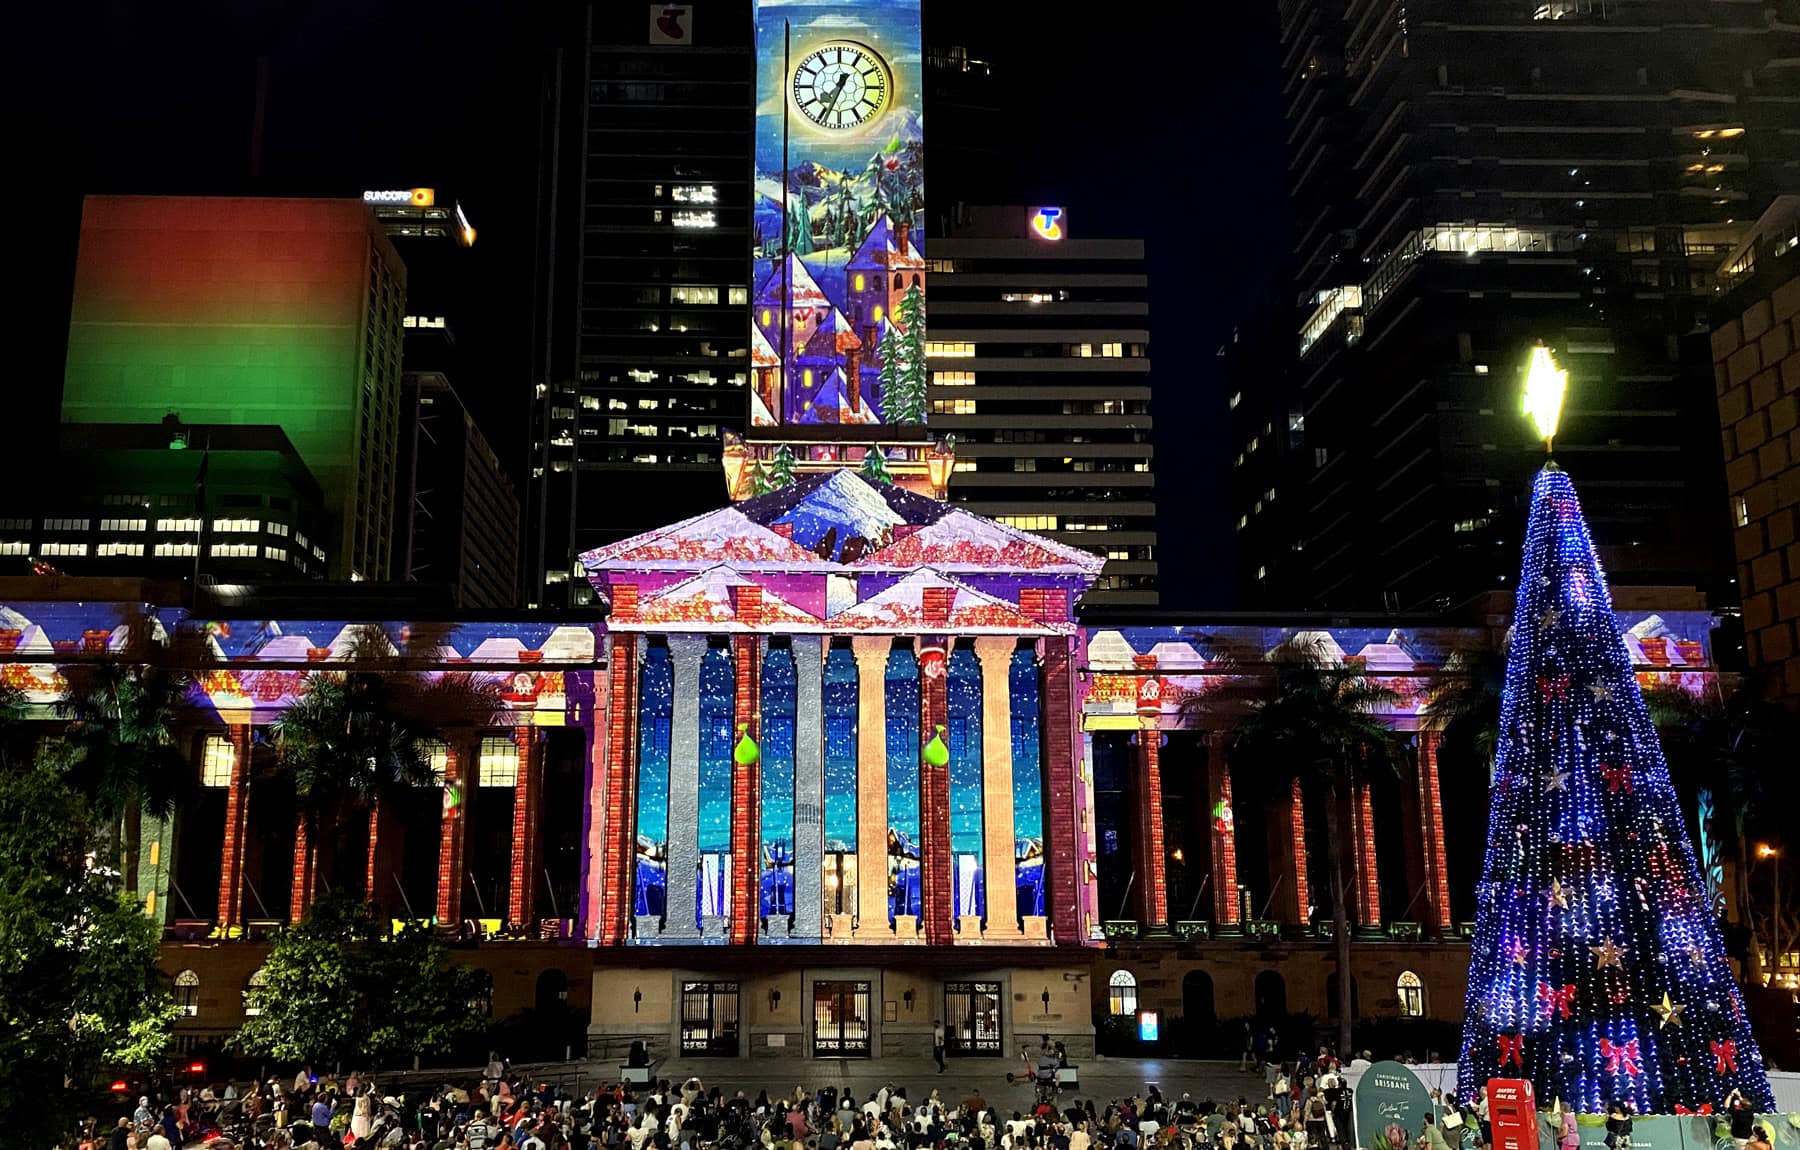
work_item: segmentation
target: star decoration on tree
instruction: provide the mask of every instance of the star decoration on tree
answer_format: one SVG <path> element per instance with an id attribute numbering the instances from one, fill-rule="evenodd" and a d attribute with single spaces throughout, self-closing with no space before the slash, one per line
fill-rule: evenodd
<path id="1" fill-rule="evenodd" d="M 1524 967 L 1531 951 L 1520 940 L 1514 940 L 1507 948 L 1507 953 L 1512 964 Z"/>
<path id="2" fill-rule="evenodd" d="M 1682 1025 L 1682 1014 L 1687 1004 L 1673 1003 L 1669 993 L 1665 991 L 1661 1003 L 1652 1005 L 1651 1010 L 1660 1016 L 1659 1030 L 1665 1028 L 1672 1024 L 1678 1026 Z"/>
<path id="3" fill-rule="evenodd" d="M 1560 909 L 1565 909 L 1569 908 L 1568 890 L 1561 885 L 1559 880 L 1554 880 L 1545 895 L 1548 904 L 1552 907 Z"/>
<path id="4" fill-rule="evenodd" d="M 1589 685 L 1588 689 L 1596 702 L 1609 702 L 1613 701 L 1614 694 L 1611 686 L 1603 681 Z"/>
<path id="5" fill-rule="evenodd" d="M 1622 968 L 1622 962 L 1623 950 L 1609 938 L 1602 945 L 1590 948 L 1597 961 L 1597 968 L 1602 969 L 1609 967 Z"/>
<path id="6" fill-rule="evenodd" d="M 1692 964 L 1697 967 L 1704 967 L 1705 963 L 1705 958 L 1704 953 L 1698 945 L 1690 945 L 1686 950 L 1686 955 Z"/>
<path id="7" fill-rule="evenodd" d="M 1571 773 L 1566 770 L 1557 770 L 1553 768 L 1541 775 L 1545 792 L 1565 791 Z"/>
<path id="8" fill-rule="evenodd" d="M 1562 613 L 1556 607 L 1550 607 L 1540 614 L 1538 620 L 1540 629 L 1547 631 L 1555 627 L 1560 619 Z"/>

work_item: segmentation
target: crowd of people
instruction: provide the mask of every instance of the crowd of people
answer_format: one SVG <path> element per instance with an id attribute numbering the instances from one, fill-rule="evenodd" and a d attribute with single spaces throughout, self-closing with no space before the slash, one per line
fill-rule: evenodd
<path id="1" fill-rule="evenodd" d="M 305 1067 L 290 1080 L 180 1090 L 164 1100 L 147 1094 L 110 1129 L 89 1121 L 77 1142 L 81 1150 L 372 1150 L 1078 1150 L 1354 1150 L 1351 1091 L 1341 1063 L 1325 1050 L 1284 1061 L 1261 1057 L 1241 1064 L 1262 1083 L 1231 1101 L 1165 1096 L 1156 1085 L 1103 1103 L 1058 1096 L 1053 1069 L 1065 1063 L 1047 1041 L 1040 1051 L 1024 1053 L 1025 1081 L 1036 1081 L 1033 1101 L 1013 1106 L 992 1102 L 979 1091 L 918 1090 L 890 1084 L 863 1097 L 836 1084 L 772 1095 L 708 1088 L 697 1078 L 633 1086 L 614 1081 L 577 1093 L 519 1076 L 498 1058 L 468 1084 L 384 1089 L 366 1075 L 320 1076 Z M 1389 1124 L 1374 1142 L 1392 1150 L 1489 1150 L 1491 1133 L 1484 1099 L 1469 1108 L 1433 1092 L 1434 1107 L 1415 1130 Z M 1631 1115 L 1623 1107 L 1608 1115 L 1608 1146 L 1630 1147 Z M 1741 1149 L 1760 1135 L 1749 1127 L 1747 1102 L 1726 1107 Z M 1562 1150 L 1579 1148 L 1572 1113 L 1559 1116 Z"/>

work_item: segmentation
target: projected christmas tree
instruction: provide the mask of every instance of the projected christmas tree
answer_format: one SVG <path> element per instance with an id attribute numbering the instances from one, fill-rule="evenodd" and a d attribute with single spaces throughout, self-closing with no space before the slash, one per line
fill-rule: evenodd
<path id="1" fill-rule="evenodd" d="M 1664 761 L 1613 614 L 1610 598 L 1570 477 L 1552 462 L 1535 479 L 1503 696 L 1500 741 L 1467 999 L 1458 1093 L 1473 1098 L 1492 1077 L 1531 1079 L 1538 1099 L 1561 1098 L 1590 1114 L 1619 1099 L 1647 1114 L 1721 1101 L 1735 1087 L 1765 1110 L 1774 1103 Z"/>

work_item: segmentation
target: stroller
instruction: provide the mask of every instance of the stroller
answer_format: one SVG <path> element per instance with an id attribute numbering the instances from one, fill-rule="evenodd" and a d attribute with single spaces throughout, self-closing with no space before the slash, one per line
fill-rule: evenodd
<path id="1" fill-rule="evenodd" d="M 1054 1108 L 1059 1089 L 1058 1075 L 1059 1059 L 1053 1051 L 1046 1049 L 1039 1052 L 1035 1066 L 1033 1078 L 1037 1104 L 1048 1105 Z"/>

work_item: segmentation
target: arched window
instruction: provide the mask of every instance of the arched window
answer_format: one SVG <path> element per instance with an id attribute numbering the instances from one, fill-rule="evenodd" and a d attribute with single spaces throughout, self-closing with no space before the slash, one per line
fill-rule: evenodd
<path id="1" fill-rule="evenodd" d="M 1401 973 L 1397 981 L 1397 991 L 1400 1016 L 1408 1018 L 1423 1018 L 1425 1014 L 1424 989 L 1422 981 L 1416 973 L 1409 970 Z"/>
<path id="2" fill-rule="evenodd" d="M 1127 970 L 1122 969 L 1114 972 L 1109 979 L 1109 1012 L 1116 1016 L 1125 1016 L 1134 1015 L 1137 1010 L 1137 981 L 1134 975 Z"/>
<path id="3" fill-rule="evenodd" d="M 266 985 L 267 979 L 266 968 L 259 968 L 249 976 L 243 994 L 243 1013 L 245 1017 L 257 1017 L 262 1013 L 262 1009 L 253 999 L 254 992 Z"/>
<path id="4" fill-rule="evenodd" d="M 904 278 L 901 273 L 897 272 L 894 274 L 893 285 L 894 289 L 901 289 L 904 285 Z"/>
<path id="5" fill-rule="evenodd" d="M 198 975 L 191 969 L 186 969 L 175 975 L 173 994 L 175 1004 L 182 1015 L 189 1017 L 198 1016 L 198 993 L 200 982 Z"/>

